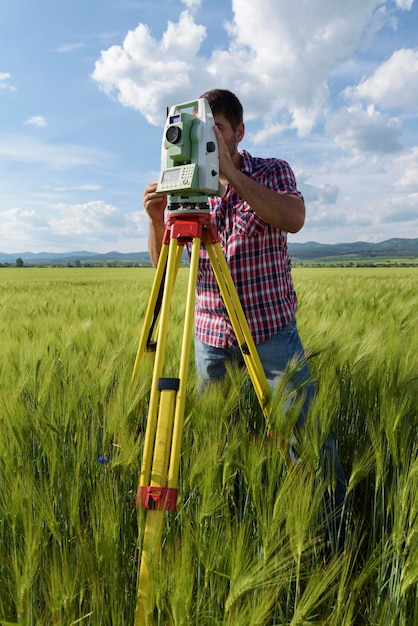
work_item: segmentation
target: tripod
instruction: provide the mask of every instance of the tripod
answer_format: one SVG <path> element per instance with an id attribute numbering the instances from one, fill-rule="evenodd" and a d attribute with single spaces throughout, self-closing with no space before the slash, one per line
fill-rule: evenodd
<path id="1" fill-rule="evenodd" d="M 151 571 L 153 564 L 158 563 L 164 515 L 164 511 L 174 511 L 176 507 L 178 479 L 189 363 L 194 332 L 194 311 L 199 255 L 202 243 L 205 247 L 246 366 L 264 415 L 268 418 L 270 402 L 270 390 L 214 226 L 211 221 L 207 202 L 201 202 L 198 209 L 172 210 L 170 205 L 162 246 L 141 335 L 132 376 L 132 384 L 136 380 L 140 358 L 145 351 L 154 351 L 155 355 L 141 470 L 137 495 L 137 504 L 146 510 L 145 525 L 139 571 L 139 578 L 134 626 L 147 626 L 154 607 L 154 594 Z M 171 300 L 185 243 L 191 243 L 190 267 L 178 377 L 163 377 L 163 369 Z"/>

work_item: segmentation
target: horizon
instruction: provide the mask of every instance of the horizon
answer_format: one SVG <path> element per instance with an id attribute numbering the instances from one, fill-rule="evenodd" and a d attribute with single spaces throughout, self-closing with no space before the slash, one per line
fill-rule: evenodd
<path id="1" fill-rule="evenodd" d="M 147 250 L 148 219 L 142 206 L 142 192 L 148 182 L 159 176 L 161 143 L 167 106 L 192 100 L 211 87 L 227 87 L 236 93 L 244 107 L 246 133 L 241 147 L 255 156 L 277 157 L 289 161 L 307 205 L 305 228 L 288 240 L 295 243 L 313 242 L 332 245 L 362 241 L 370 243 L 418 236 L 418 11 L 417 0 L 378 0 L 353 4 L 348 15 L 344 5 L 330 0 L 310 0 L 302 6 L 288 0 L 267 3 L 263 0 L 164 0 L 157 14 L 153 0 L 123 1 L 116 6 L 109 0 L 85 4 L 78 0 L 66 5 L 44 0 L 42 14 L 36 5 L 7 2 L 2 12 L 0 47 L 0 98 L 3 122 L 0 131 L 0 169 L 3 174 L 0 189 L 0 247 L 6 255 L 18 250 L 81 250 Z"/>
<path id="2" fill-rule="evenodd" d="M 68 250 L 64 251 L 48 250 L 44 250 L 37 252 L 26 250 L 18 252 L 5 252 L 0 249 L 0 256 L 21 256 L 28 254 L 36 256 L 37 255 L 45 255 L 50 254 L 56 256 L 60 256 L 82 254 L 103 256 L 108 255 L 113 253 L 126 255 L 133 254 L 148 254 L 148 250 L 129 250 L 125 252 L 113 249 L 105 252 L 98 252 L 91 250 Z M 316 241 L 308 241 L 300 242 L 288 241 L 288 244 L 301 245 L 339 246 L 358 244 L 378 245 L 393 240 L 399 240 L 412 241 L 418 239 L 415 237 L 391 237 L 391 238 L 376 242 L 359 241 L 328 243 L 323 243 Z"/>

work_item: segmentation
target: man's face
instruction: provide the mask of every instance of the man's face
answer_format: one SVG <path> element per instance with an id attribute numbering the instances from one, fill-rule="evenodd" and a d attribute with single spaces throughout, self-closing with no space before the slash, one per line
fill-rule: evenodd
<path id="1" fill-rule="evenodd" d="M 237 152 L 237 148 L 239 143 L 242 139 L 244 134 L 244 126 L 241 122 L 234 131 L 229 121 L 221 114 L 215 114 L 214 117 L 215 124 L 220 131 L 232 158 Z"/>

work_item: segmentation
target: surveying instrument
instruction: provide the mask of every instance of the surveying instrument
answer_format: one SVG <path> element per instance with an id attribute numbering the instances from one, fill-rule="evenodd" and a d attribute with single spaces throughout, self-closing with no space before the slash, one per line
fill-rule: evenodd
<path id="1" fill-rule="evenodd" d="M 176 105 L 169 110 L 163 136 L 161 156 L 162 166 L 156 193 L 168 195 L 166 223 L 160 255 L 145 317 L 132 376 L 132 385 L 136 382 L 140 359 L 145 352 L 154 352 L 154 363 L 140 477 L 136 500 L 138 506 L 146 509 L 144 533 L 140 558 L 135 626 L 151 625 L 154 607 L 153 570 L 158 566 L 164 513 L 176 510 L 178 480 L 189 365 L 194 329 L 194 309 L 199 257 L 201 246 L 205 247 L 246 366 L 263 412 L 268 417 L 270 402 L 270 390 L 215 228 L 211 220 L 208 197 L 219 194 L 219 156 L 213 116 L 207 100 L 201 98 L 194 101 Z M 190 265 L 178 377 L 164 377 L 164 360 L 172 295 L 185 244 L 189 244 Z"/>

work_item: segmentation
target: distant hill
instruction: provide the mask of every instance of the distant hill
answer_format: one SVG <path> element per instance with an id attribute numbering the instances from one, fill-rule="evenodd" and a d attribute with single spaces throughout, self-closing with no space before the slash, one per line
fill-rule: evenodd
<path id="1" fill-rule="evenodd" d="M 358 242 L 350 243 L 328 244 L 321 244 L 314 242 L 300 243 L 289 243 L 289 250 L 292 258 L 304 261 L 331 261 L 342 260 L 350 261 L 363 260 L 380 258 L 383 259 L 418 259 L 418 239 L 394 238 L 378 243 Z"/>
<path id="2" fill-rule="evenodd" d="M 313 263 L 325 263 L 325 264 L 366 262 L 381 261 L 418 261 L 418 239 L 394 238 L 378 243 L 356 242 L 351 243 L 323 244 L 315 242 L 297 243 L 289 242 L 289 249 L 292 259 L 296 263 L 308 264 Z M 150 263 L 148 252 L 142 252 L 122 253 L 113 251 L 103 254 L 85 251 L 75 251 L 63 253 L 42 252 L 40 253 L 24 252 L 9 254 L 0 252 L 0 264 L 15 265 L 17 258 L 22 259 L 25 265 L 72 265 L 76 263 L 84 264 L 136 264 L 145 265 Z"/>
<path id="3" fill-rule="evenodd" d="M 0 252 L 0 263 L 4 263 L 15 264 L 17 258 L 21 258 L 26 265 L 67 265 L 79 261 L 82 263 L 104 263 L 108 262 L 133 263 L 150 263 L 150 258 L 148 252 L 142 252 L 122 253 L 115 251 L 101 254 L 87 251 L 74 251 L 62 253 L 48 252 L 34 253 L 30 252 L 14 253 L 4 253 Z"/>
<path id="4" fill-rule="evenodd" d="M 33 262 L 36 263 L 42 262 L 57 261 L 63 262 L 68 259 L 81 259 L 90 258 L 96 256 L 96 253 L 85 251 L 78 251 L 62 253 L 46 252 L 35 253 L 27 251 L 28 252 L 14 253 L 4 253 L 0 252 L 0 262 L 14 262 L 17 258 L 21 258 L 24 262 L 29 264 Z"/>

